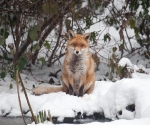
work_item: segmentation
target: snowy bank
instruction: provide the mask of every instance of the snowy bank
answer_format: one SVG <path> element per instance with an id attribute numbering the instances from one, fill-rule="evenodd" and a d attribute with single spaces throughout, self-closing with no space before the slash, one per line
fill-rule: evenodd
<path id="1" fill-rule="evenodd" d="M 64 116 L 65 117 L 76 117 L 79 111 L 82 114 L 91 115 L 96 112 L 99 113 L 103 113 L 106 118 L 112 119 L 114 120 L 119 118 L 120 119 L 125 119 L 146 118 L 150 118 L 150 79 L 136 79 L 132 78 L 134 79 L 126 79 L 120 80 L 114 83 L 113 82 L 101 81 L 96 81 L 95 88 L 92 94 L 88 95 L 86 94 L 82 97 L 78 97 L 66 94 L 67 93 L 61 92 L 57 93 L 45 94 L 40 96 L 36 96 L 31 94 L 28 92 L 29 99 L 32 107 L 35 114 L 38 114 L 39 111 L 44 110 L 50 110 L 52 117 L 58 117 L 58 121 L 63 121 Z M 8 87 L 9 82 L 5 82 L 5 86 L 0 85 L 0 99 L 1 97 L 0 106 L 0 115 L 3 116 L 20 116 L 20 110 L 18 102 L 18 99 L 15 86 L 12 90 L 7 90 L 6 87 L 7 86 Z M 20 93 L 23 109 L 23 111 L 26 112 L 25 116 L 30 116 L 30 113 L 23 93 L 21 91 L 21 95 Z M 34 82 L 30 82 L 30 84 L 25 84 L 26 86 L 31 87 Z M 129 107 L 130 105 L 135 106 L 131 111 Z M 148 74 L 144 74 L 147 75 L 148 77 Z"/>
<path id="2" fill-rule="evenodd" d="M 112 85 L 105 95 L 104 95 L 100 101 L 100 108 L 101 106 L 104 112 L 106 118 L 116 119 L 116 117 L 120 119 L 121 118 L 125 119 L 144 118 L 150 118 L 150 99 L 149 101 L 150 95 L 150 80 L 148 79 L 125 79 L 118 81 Z M 127 110 L 127 106 L 131 105 L 134 104 L 135 106 L 135 111 L 132 112 L 132 111 Z"/>
<path id="3" fill-rule="evenodd" d="M 149 125 L 150 123 L 150 119 L 146 118 L 142 118 L 144 119 L 140 119 L 128 120 L 117 120 L 115 121 L 102 123 L 98 122 L 94 122 L 86 124 L 87 125 Z M 44 125 L 49 125 L 53 125 L 53 124 L 49 122 L 45 122 Z M 27 124 L 30 125 L 36 125 L 33 123 L 31 124 Z M 41 122 L 40 124 L 37 125 L 43 125 Z M 65 125 L 70 125 L 68 124 L 62 124 Z M 84 125 L 83 123 L 82 125 Z"/>

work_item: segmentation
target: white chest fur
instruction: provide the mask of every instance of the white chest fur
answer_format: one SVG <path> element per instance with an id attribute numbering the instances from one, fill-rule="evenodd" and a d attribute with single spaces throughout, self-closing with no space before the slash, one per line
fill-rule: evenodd
<path id="1" fill-rule="evenodd" d="M 73 81 L 71 82 L 73 82 L 72 85 L 74 93 L 78 94 L 77 95 L 79 94 L 79 90 L 81 86 L 82 85 L 83 85 L 82 77 L 85 75 L 87 68 L 86 64 L 87 58 L 87 56 L 85 55 L 78 55 L 72 54 L 74 55 L 69 58 L 68 59 L 69 66 L 68 64 L 67 68 L 68 72 Z"/>
<path id="2" fill-rule="evenodd" d="M 86 69 L 86 63 L 87 57 L 83 55 L 77 55 L 73 54 L 73 56 L 68 59 L 69 64 L 68 67 L 69 74 L 74 75 L 72 76 L 76 79 L 79 77 L 84 75 L 86 71 L 87 67 Z"/>

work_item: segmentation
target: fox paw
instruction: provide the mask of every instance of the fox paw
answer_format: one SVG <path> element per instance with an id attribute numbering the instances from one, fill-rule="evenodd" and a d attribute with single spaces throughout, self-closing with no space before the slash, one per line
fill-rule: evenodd
<path id="1" fill-rule="evenodd" d="M 47 92 L 47 91 L 46 87 L 37 87 L 33 89 L 32 90 L 32 94 L 36 95 L 40 95 L 48 93 Z"/>

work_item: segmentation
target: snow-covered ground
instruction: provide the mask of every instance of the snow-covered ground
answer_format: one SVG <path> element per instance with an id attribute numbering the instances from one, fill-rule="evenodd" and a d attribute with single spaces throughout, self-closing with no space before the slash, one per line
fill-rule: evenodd
<path id="1" fill-rule="evenodd" d="M 110 81 L 96 81 L 95 88 L 92 94 L 88 95 L 86 94 L 82 97 L 78 97 L 66 94 L 67 93 L 62 92 L 46 94 L 39 96 L 32 95 L 30 90 L 27 90 L 29 99 L 32 107 L 35 114 L 38 114 L 39 111 L 44 110 L 48 111 L 49 109 L 52 116 L 57 116 L 59 122 L 63 121 L 64 117 L 75 117 L 79 111 L 81 114 L 86 113 L 86 115 L 91 115 L 96 112 L 104 114 L 105 117 L 114 120 L 114 121 L 107 123 L 97 123 L 99 122 L 89 123 L 90 124 L 100 124 L 117 125 L 121 124 L 122 125 L 126 124 L 131 125 L 150 125 L 150 78 L 149 69 L 146 70 L 147 74 L 138 73 L 137 70 L 137 66 L 133 65 L 128 59 L 124 58 L 118 63 L 121 65 L 130 64 L 129 67 L 136 67 L 136 68 L 132 74 L 133 79 L 125 79 L 119 80 L 114 83 Z M 6 116 L 4 115 L 13 116 L 20 116 L 20 110 L 17 93 L 15 80 L 11 79 L 9 75 L 7 75 L 6 78 L 0 80 L 0 97 L 1 101 L 0 102 L 0 116 Z M 32 90 L 33 85 L 38 85 L 38 83 L 29 73 L 28 74 L 22 73 L 21 74 L 25 87 Z M 47 75 L 49 71 L 47 67 L 43 67 L 43 73 L 41 68 L 35 70 L 34 73 L 36 77 L 42 80 L 41 76 L 48 79 L 51 78 Z M 23 111 L 27 112 L 29 108 L 28 108 L 25 97 L 22 91 L 20 85 L 20 94 Z M 31 116 L 30 111 L 25 116 Z M 44 83 L 41 85 L 51 86 Z M 131 109 L 129 107 L 131 106 L 136 106 Z M 36 70 L 40 70 L 42 72 L 37 72 Z M 8 87 L 11 85 L 12 88 Z M 52 124 L 50 123 L 44 123 L 47 124 Z"/>
<path id="2" fill-rule="evenodd" d="M 99 122 L 88 123 L 94 125 L 100 124 L 111 125 L 150 125 L 150 69 L 145 69 L 144 66 L 149 63 L 142 60 L 138 61 L 138 63 L 143 65 L 133 65 L 128 59 L 123 58 L 121 63 L 120 61 L 119 65 L 123 66 L 127 64 L 129 68 L 133 68 L 135 73 L 132 73 L 132 79 L 127 79 L 119 80 L 114 83 L 110 81 L 97 81 L 96 82 L 95 88 L 92 94 L 88 95 L 86 94 L 82 97 L 77 97 L 65 94 L 63 92 L 47 94 L 39 96 L 32 95 L 30 90 L 27 90 L 29 99 L 32 107 L 35 114 L 42 110 L 50 110 L 52 116 L 59 116 L 58 121 L 63 121 L 63 117 L 75 117 L 79 111 L 81 114 L 86 113 L 86 115 L 91 115 L 96 112 L 104 113 L 105 117 L 115 121 L 104 123 L 97 123 Z M 16 84 L 14 80 L 13 80 L 8 73 L 4 80 L 0 78 L 0 116 L 6 116 L 4 115 L 13 116 L 20 116 L 20 110 L 16 88 Z M 61 68 L 57 66 L 53 67 L 42 66 L 38 68 L 33 66 L 33 77 L 30 73 L 26 72 L 21 73 L 21 76 L 26 87 L 26 88 L 31 89 L 33 88 L 33 85 L 38 86 L 40 81 L 50 81 L 49 72 L 55 72 Z M 102 50 L 100 51 L 100 55 L 108 58 L 112 55 L 111 50 L 112 46 L 115 46 L 116 42 L 115 43 L 112 37 L 111 44 L 106 44 Z M 105 78 L 105 74 L 108 72 L 108 67 L 103 65 L 105 61 L 102 57 L 99 70 L 96 75 L 97 79 L 98 80 Z M 20 85 L 20 94 L 23 110 L 24 112 L 28 112 L 26 116 L 31 116 L 23 93 Z M 109 28 L 109 32 L 112 36 L 118 34 L 118 30 L 117 32 L 115 28 Z M 53 78 L 56 84 L 60 84 L 61 72 L 59 72 L 57 78 L 59 79 Z M 148 74 L 144 74 L 136 72 L 140 68 L 144 69 Z M 135 105 L 135 110 L 129 112 L 128 106 Z M 135 64 L 137 64 L 138 57 L 135 56 L 132 60 Z M 108 32 L 108 31 L 101 34 L 100 40 L 103 39 L 104 34 Z M 49 84 L 43 83 L 39 85 L 51 86 Z M 118 35 L 114 37 L 119 41 L 120 37 Z M 105 28 L 102 23 L 100 27 Z M 134 45 L 135 49 L 139 45 Z M 129 33 L 132 37 L 133 32 Z M 97 28 L 93 28 L 92 32 Z M 44 123 L 47 124 L 53 124 L 51 123 Z M 116 53 L 120 53 L 118 50 Z M 103 44 L 100 45 L 103 47 Z"/>
<path id="3" fill-rule="evenodd" d="M 149 125 L 150 123 L 150 119 L 146 118 L 142 118 L 142 119 L 127 120 L 118 120 L 110 122 L 102 123 L 98 122 L 94 122 L 86 124 L 87 125 Z M 45 122 L 44 124 L 47 125 L 53 125 L 53 124 L 49 122 Z M 32 124 L 28 124 L 31 125 L 35 125 L 33 122 Z M 37 125 L 44 125 L 42 124 L 44 123 L 40 123 L 40 124 Z M 70 125 L 68 124 L 62 124 L 65 125 Z"/>
<path id="4" fill-rule="evenodd" d="M 95 88 L 92 94 L 88 95 L 86 94 L 82 97 L 78 97 L 69 95 L 62 92 L 56 93 L 46 94 L 39 96 L 32 95 L 31 92 L 33 85 L 38 86 L 40 81 L 48 82 L 50 79 L 49 72 L 55 72 L 61 68 L 57 66 L 53 67 L 44 66 L 39 68 L 32 66 L 33 76 L 29 73 L 25 71 L 21 74 L 24 84 L 27 89 L 28 96 L 35 115 L 42 110 L 50 110 L 51 116 L 58 116 L 58 121 L 63 121 L 63 117 L 75 117 L 81 111 L 81 115 L 86 112 L 86 115 L 91 115 L 96 112 L 104 114 L 105 117 L 113 120 L 114 121 L 104 123 L 96 122 L 88 123 L 87 125 L 136 125 L 150 125 L 150 69 L 144 68 L 149 65 L 148 60 L 143 60 L 140 55 L 134 55 L 134 58 L 132 58 L 132 63 L 128 59 L 124 58 L 119 62 L 120 67 L 121 66 L 127 65 L 129 69 L 133 69 L 132 78 L 128 79 L 117 80 L 117 82 L 105 81 L 96 81 Z M 119 32 L 116 28 L 107 25 L 102 22 L 98 23 L 100 24 L 95 24 L 88 30 L 86 32 L 98 31 L 101 30 L 100 35 L 98 39 L 98 45 L 94 49 L 96 48 L 99 53 L 100 61 L 99 71 L 96 72 L 97 80 L 104 79 L 109 69 L 107 65 L 108 58 L 112 57 L 112 47 L 117 47 L 115 54 L 119 59 L 121 52 L 119 51 L 119 47 L 122 42 L 120 42 L 120 37 Z M 4 79 L 0 79 L 0 116 L 21 116 L 16 87 L 16 83 L 8 74 Z M 130 40 L 132 47 L 136 49 L 140 47 L 136 40 L 133 36 L 135 35 L 134 30 L 127 27 L 128 38 L 124 33 L 125 42 L 129 40 L 128 37 L 132 38 Z M 27 113 L 26 116 L 31 116 L 30 112 L 28 112 L 29 109 L 24 95 L 22 91 L 22 87 L 20 85 L 20 94 L 23 111 Z M 115 0 L 114 5 L 119 11 L 124 5 L 124 0 Z M 60 84 L 61 72 L 57 75 L 57 79 L 53 77 L 55 84 Z M 105 8 L 105 13 L 99 18 L 104 18 L 105 16 L 110 14 L 111 8 Z M 104 42 L 104 34 L 109 34 L 111 38 L 109 42 Z M 6 41 L 6 44 L 13 43 L 13 39 L 11 34 Z M 142 68 L 147 74 L 142 73 L 138 73 L 139 68 Z M 130 45 L 128 41 L 127 43 L 127 47 L 130 51 Z M 51 86 L 49 84 L 43 83 L 39 85 Z M 136 13 L 137 15 L 141 10 L 142 8 L 139 8 Z M 45 122 L 45 125 L 50 125 L 53 123 Z M 87 6 L 85 1 L 82 6 L 83 7 Z M 43 53 L 40 53 L 39 56 L 43 57 Z M 129 53 L 124 52 L 124 56 Z M 29 125 L 35 125 L 34 123 Z M 150 13 L 150 7 L 149 10 L 149 15 Z M 10 50 L 7 48 L 8 52 Z M 38 125 L 43 125 L 42 123 Z M 136 65 L 131 64 L 133 63 Z M 111 5 L 108 6 L 111 7 Z"/>
<path id="5" fill-rule="evenodd" d="M 93 93 L 89 95 L 85 94 L 83 97 L 79 97 L 68 95 L 62 92 L 56 93 L 47 94 L 39 96 L 32 95 L 30 91 L 33 87 L 33 85 L 37 86 L 39 82 L 38 81 L 50 80 L 49 73 L 51 72 L 55 72 L 59 69 L 58 65 L 52 68 L 44 66 L 41 68 L 33 68 L 33 76 L 29 73 L 23 72 L 21 74 L 25 87 L 30 90 L 27 90 L 29 99 L 32 107 L 35 114 L 42 110 L 50 110 L 52 116 L 59 116 L 58 121 L 63 121 L 63 117 L 75 117 L 79 111 L 81 114 L 86 113 L 86 115 L 91 115 L 96 112 L 104 114 L 106 118 L 112 119 L 114 121 L 105 123 L 93 122 L 87 124 L 98 125 L 102 124 L 107 125 L 150 125 L 150 69 L 143 68 L 149 63 L 138 57 L 139 55 L 131 59 L 135 64 L 143 64 L 141 65 L 133 65 L 130 61 L 125 58 L 122 59 L 122 62 L 120 61 L 119 65 L 123 66 L 127 64 L 129 68 L 133 68 L 132 79 L 125 79 L 119 80 L 115 83 L 110 81 L 97 81 Z M 4 115 L 13 116 L 21 116 L 18 100 L 16 85 L 15 81 L 8 74 L 4 79 L 0 79 L 0 116 L 6 116 Z M 99 38 L 99 42 L 97 47 L 100 56 L 108 58 L 112 57 L 112 47 L 117 47 L 121 44 L 120 40 L 119 31 L 113 27 L 109 27 L 102 22 L 97 25 L 92 26 L 89 31 L 91 32 L 101 30 Z M 102 75 L 106 76 L 105 75 L 108 71 L 107 65 L 103 65 L 107 60 L 100 58 L 101 64 L 100 71 L 97 71 L 96 78 L 97 76 L 97 80 L 101 79 Z M 31 116 L 29 109 L 27 105 L 25 97 L 22 91 L 20 85 L 20 94 L 22 106 L 24 112 L 28 112 L 26 116 Z M 110 33 L 111 39 L 108 43 L 103 41 L 104 35 Z M 131 41 L 133 48 L 138 48 L 139 44 L 137 43 L 135 38 L 131 39 Z M 127 30 L 129 37 L 134 37 L 134 31 L 129 28 Z M 57 79 L 53 78 L 56 84 L 60 84 L 61 73 L 59 73 Z M 147 74 L 142 73 L 138 73 L 139 68 L 145 69 L 143 70 L 147 72 Z M 12 38 L 9 38 L 6 43 L 12 43 Z M 120 55 L 119 48 L 115 53 L 116 55 Z M 43 83 L 39 85 L 50 86 L 49 84 Z M 128 106 L 136 106 L 131 110 Z M 49 122 L 45 122 L 45 125 L 53 124 Z M 116 7 L 119 8 L 122 6 L 120 4 L 114 3 L 119 6 Z M 127 43 L 127 47 L 130 48 L 129 43 Z M 106 11 L 106 16 L 110 12 Z M 125 40 L 127 37 L 125 34 Z M 42 123 L 38 125 L 43 125 Z M 123 54 L 126 55 L 126 53 Z M 31 124 L 34 125 L 34 123 Z"/>

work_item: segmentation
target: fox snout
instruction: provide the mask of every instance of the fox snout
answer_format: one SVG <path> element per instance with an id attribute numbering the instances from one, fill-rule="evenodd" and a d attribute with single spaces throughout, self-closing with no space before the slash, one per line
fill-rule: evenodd
<path id="1" fill-rule="evenodd" d="M 79 55 L 83 53 L 84 49 L 79 47 L 74 47 L 74 54 Z"/>
<path id="2" fill-rule="evenodd" d="M 81 51 L 77 50 L 74 50 L 74 54 L 78 55 L 82 54 Z"/>
<path id="3" fill-rule="evenodd" d="M 79 54 L 79 51 L 76 51 L 76 54 Z"/>

